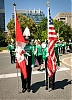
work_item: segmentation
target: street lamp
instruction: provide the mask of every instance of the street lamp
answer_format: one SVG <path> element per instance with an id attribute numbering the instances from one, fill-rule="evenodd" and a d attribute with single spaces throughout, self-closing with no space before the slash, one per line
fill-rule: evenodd
<path id="1" fill-rule="evenodd" d="M 63 24 L 62 25 L 58 27 L 58 36 L 57 34 L 58 37 L 58 41 L 59 39 L 59 31 L 62 26 L 66 24 L 65 23 Z"/>

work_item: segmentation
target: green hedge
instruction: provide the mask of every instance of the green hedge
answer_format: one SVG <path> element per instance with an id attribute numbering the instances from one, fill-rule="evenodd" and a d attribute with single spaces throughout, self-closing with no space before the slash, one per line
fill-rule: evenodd
<path id="1" fill-rule="evenodd" d="M 0 47 L 0 52 L 4 50 L 7 50 L 7 47 Z"/>

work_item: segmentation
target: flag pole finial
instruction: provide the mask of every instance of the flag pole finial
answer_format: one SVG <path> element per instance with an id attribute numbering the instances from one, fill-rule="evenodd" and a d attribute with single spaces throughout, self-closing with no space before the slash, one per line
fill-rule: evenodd
<path id="1" fill-rule="evenodd" d="M 14 3 L 13 6 L 16 6 L 16 3 Z"/>
<path id="2" fill-rule="evenodd" d="M 49 7 L 50 3 L 50 2 L 47 1 L 46 6 Z"/>

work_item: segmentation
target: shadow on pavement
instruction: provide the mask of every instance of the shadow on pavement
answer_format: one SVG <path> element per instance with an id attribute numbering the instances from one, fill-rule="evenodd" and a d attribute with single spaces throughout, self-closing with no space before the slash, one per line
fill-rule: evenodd
<path id="1" fill-rule="evenodd" d="M 71 84 L 72 80 L 70 81 L 67 80 L 69 79 L 63 79 L 65 80 L 55 82 L 55 86 L 54 90 L 59 89 L 65 89 L 63 88 L 69 84 Z M 45 81 L 39 81 L 41 82 L 37 82 L 33 84 L 32 83 L 31 89 L 33 93 L 37 92 L 39 88 L 45 86 Z"/>
<path id="2" fill-rule="evenodd" d="M 68 85 L 69 83 L 70 85 L 72 80 L 70 81 L 67 80 L 69 79 L 63 79 L 65 80 L 55 82 L 55 86 L 54 90 L 57 89 L 62 88 L 60 89 L 64 89 L 64 87 Z"/>
<path id="3" fill-rule="evenodd" d="M 32 83 L 31 89 L 33 93 L 37 92 L 39 88 L 45 86 L 45 81 L 39 81 L 41 82 L 37 82 L 33 84 Z"/>

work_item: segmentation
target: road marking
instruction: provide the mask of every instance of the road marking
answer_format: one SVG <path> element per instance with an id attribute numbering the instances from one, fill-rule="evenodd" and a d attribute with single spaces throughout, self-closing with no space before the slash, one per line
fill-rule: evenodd
<path id="1" fill-rule="evenodd" d="M 66 65 L 72 67 L 72 61 L 72 57 L 67 57 L 63 59 L 62 62 Z M 70 63 L 71 61 L 71 64 L 68 64 L 65 60 L 69 58 L 71 58 Z"/>
<path id="2" fill-rule="evenodd" d="M 2 74 L 0 75 L 0 79 L 5 78 L 10 78 L 17 77 L 17 73 L 12 73 L 8 74 Z M 45 73 L 45 71 L 39 72 L 41 71 L 32 71 L 32 74 L 40 74 Z M 70 68 L 69 68 L 63 67 L 65 68 L 61 68 L 58 70 L 56 71 L 61 71 L 70 70 Z M 18 76 L 21 76 L 20 72 L 19 74 L 18 72 Z"/>

